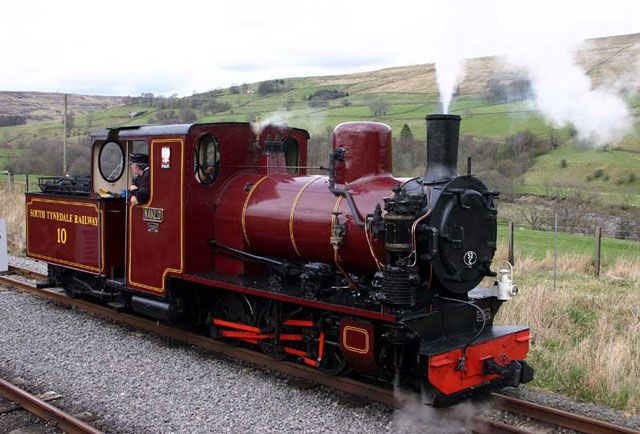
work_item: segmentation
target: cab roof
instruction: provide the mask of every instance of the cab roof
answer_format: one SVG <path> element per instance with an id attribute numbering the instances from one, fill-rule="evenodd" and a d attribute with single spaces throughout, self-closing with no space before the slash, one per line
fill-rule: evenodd
<path id="1" fill-rule="evenodd" d="M 135 137 L 162 136 L 183 136 L 188 134 L 192 127 L 201 126 L 225 126 L 238 125 L 250 126 L 251 124 L 247 122 L 219 122 L 217 123 L 183 124 L 155 125 L 150 125 L 128 126 L 93 130 L 90 134 L 93 140 L 109 138 L 113 140 Z M 284 126 L 283 128 L 304 132 L 309 139 L 309 134 L 306 130 Z"/>

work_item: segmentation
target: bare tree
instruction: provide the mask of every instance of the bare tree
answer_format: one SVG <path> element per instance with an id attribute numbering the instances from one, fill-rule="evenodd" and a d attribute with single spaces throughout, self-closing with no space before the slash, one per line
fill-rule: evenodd
<path id="1" fill-rule="evenodd" d="M 548 217 L 548 213 L 547 209 L 542 206 L 532 205 L 521 209 L 521 213 L 523 217 L 527 223 L 532 229 L 536 230 L 543 229 L 545 222 Z"/>
<path id="2" fill-rule="evenodd" d="M 367 104 L 369 108 L 370 112 L 372 116 L 377 117 L 385 116 L 388 112 L 389 107 L 389 103 L 386 101 L 371 97 L 368 100 Z"/>

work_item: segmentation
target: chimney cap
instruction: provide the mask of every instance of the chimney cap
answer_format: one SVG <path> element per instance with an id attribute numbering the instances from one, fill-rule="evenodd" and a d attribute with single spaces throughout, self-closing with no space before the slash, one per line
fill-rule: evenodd
<path id="1" fill-rule="evenodd" d="M 460 121 L 461 120 L 461 116 L 457 115 L 447 114 L 431 114 L 426 116 L 426 121 L 433 120 L 456 120 Z"/>

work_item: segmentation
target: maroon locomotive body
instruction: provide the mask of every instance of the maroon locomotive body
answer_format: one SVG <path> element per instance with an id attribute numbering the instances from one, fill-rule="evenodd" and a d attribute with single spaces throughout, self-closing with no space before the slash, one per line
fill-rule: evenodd
<path id="1" fill-rule="evenodd" d="M 496 192 L 489 191 L 476 177 L 456 174 L 459 117 L 437 115 L 428 117 L 428 168 L 423 178 L 401 179 L 392 176 L 391 130 L 387 125 L 369 122 L 342 123 L 335 128 L 327 175 L 310 174 L 307 165 L 307 131 L 281 126 L 232 123 L 127 127 L 96 132 L 93 137 L 91 178 L 84 183 L 68 178 L 43 180 L 41 193 L 26 193 L 27 255 L 49 262 L 50 281 L 65 288 L 70 295 L 96 297 L 116 309 L 130 310 L 162 321 L 186 323 L 205 330 L 216 338 L 242 342 L 278 357 L 292 357 L 323 371 L 338 374 L 351 369 L 383 380 L 399 379 L 403 385 L 421 387 L 429 402 L 446 405 L 479 389 L 514 386 L 532 379 L 532 371 L 524 361 L 531 335 L 525 326 L 493 326 L 493 319 L 501 304 L 517 292 L 506 270 L 493 288 L 476 288 L 482 279 L 496 274 L 490 268 L 496 246 Z M 128 166 L 129 154 L 140 153 L 149 155 L 150 193 L 146 204 L 130 205 L 128 189 L 132 182 Z"/>

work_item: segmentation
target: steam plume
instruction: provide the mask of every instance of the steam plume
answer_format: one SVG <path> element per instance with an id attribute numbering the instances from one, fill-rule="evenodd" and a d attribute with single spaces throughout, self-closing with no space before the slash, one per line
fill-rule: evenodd
<path id="1" fill-rule="evenodd" d="M 590 77 L 574 62 L 571 50 L 567 47 L 557 47 L 546 46 L 543 52 L 539 50 L 532 50 L 516 55 L 510 56 L 511 60 L 527 68 L 533 83 L 536 104 L 540 111 L 556 125 L 561 126 L 571 123 L 576 129 L 579 140 L 598 146 L 604 146 L 622 138 L 628 131 L 632 124 L 628 107 L 622 99 L 612 90 L 604 88 L 593 88 Z"/>

